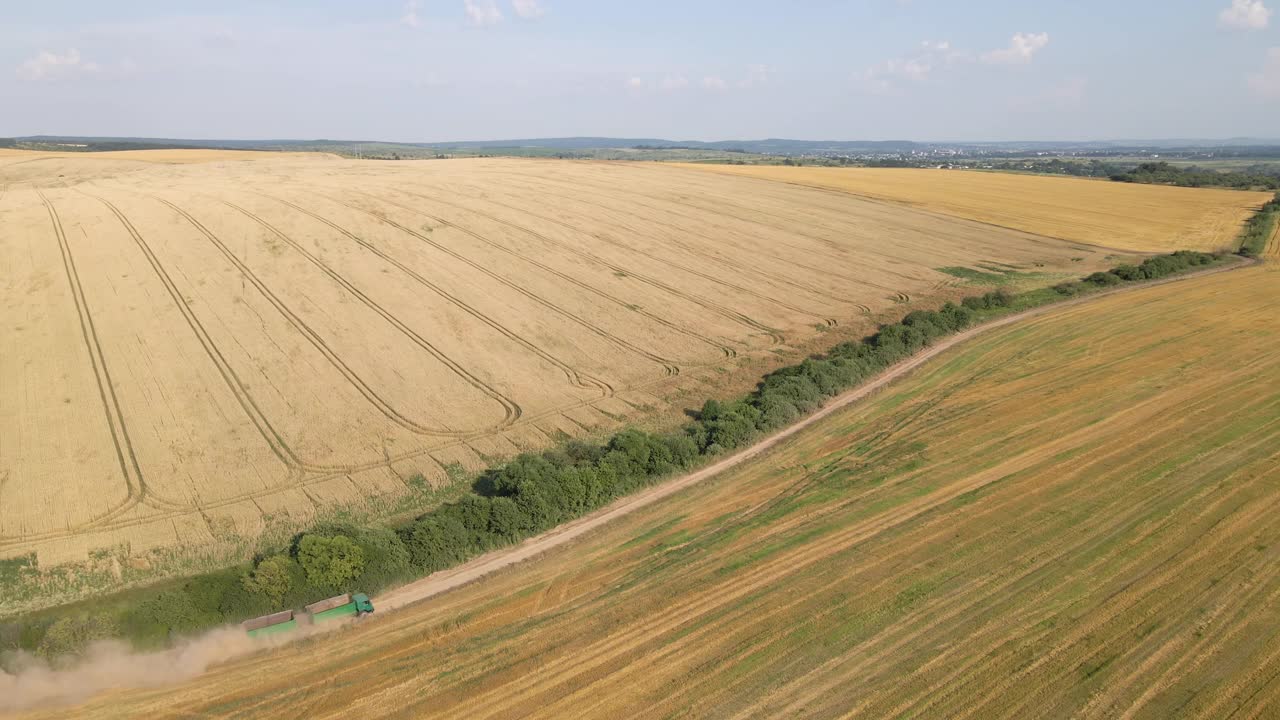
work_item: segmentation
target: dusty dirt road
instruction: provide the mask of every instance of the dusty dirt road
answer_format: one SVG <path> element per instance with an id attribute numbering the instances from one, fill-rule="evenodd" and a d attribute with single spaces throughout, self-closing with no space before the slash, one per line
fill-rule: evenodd
<path id="1" fill-rule="evenodd" d="M 610 522 L 699 483 L 770 450 L 797 433 L 844 407 L 863 399 L 910 373 L 932 358 L 983 333 L 1037 316 L 1109 295 L 1210 274 L 1230 271 L 1257 264 L 1257 260 L 1236 260 L 1227 265 L 1152 282 L 1128 286 L 1036 308 L 989 321 L 943 340 L 905 361 L 886 370 L 870 382 L 836 397 L 818 411 L 794 424 L 708 466 L 621 499 L 595 512 L 528 539 L 515 546 L 486 554 L 456 567 L 441 571 L 383 594 L 373 601 L 379 611 L 395 610 L 454 589 L 568 543 Z"/>

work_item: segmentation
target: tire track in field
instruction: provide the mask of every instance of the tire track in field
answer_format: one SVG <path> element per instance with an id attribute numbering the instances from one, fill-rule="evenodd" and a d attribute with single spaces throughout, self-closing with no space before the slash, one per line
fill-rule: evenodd
<path id="1" fill-rule="evenodd" d="M 648 276 L 640 275 L 589 252 L 550 238 L 530 229 L 470 208 L 433 197 L 402 190 L 395 190 L 403 194 L 427 200 L 472 213 L 496 223 L 509 227 L 573 254 L 660 289 L 667 293 L 698 305 L 725 318 L 754 329 L 766 336 L 774 344 L 785 343 L 785 336 L 776 329 L 767 326 L 742 313 L 705 298 L 687 293 Z M 360 193 L 371 198 L 427 217 L 443 225 L 457 229 L 474 237 L 482 239 L 477 233 L 416 208 L 366 193 Z M 565 225 L 567 229 L 577 233 L 584 231 Z"/>
<path id="2" fill-rule="evenodd" d="M 904 208 L 928 216 L 1015 232 L 1036 244 L 1061 249 L 1064 243 L 1075 251 L 1093 252 L 1101 251 L 1119 254 L 1134 254 L 1134 250 L 1127 250 L 1049 235 L 1034 231 L 944 212 L 912 201 L 872 195 L 859 192 L 777 178 L 706 170 L 691 170 L 695 172 L 726 175 L 738 178 L 790 186 L 846 199 L 852 198 L 882 206 Z M 619 164 L 618 162 L 600 161 L 609 164 Z M 645 167 L 642 172 L 652 170 Z"/>
<path id="3" fill-rule="evenodd" d="M 745 287 L 663 258 L 647 251 L 631 247 L 623 243 L 611 240 L 560 220 L 552 218 L 490 198 L 485 196 L 483 202 L 498 206 L 560 226 L 570 231 L 648 258 L 658 263 L 702 278 L 714 284 L 720 285 L 799 314 L 818 319 L 831 328 L 839 324 L 837 320 L 768 296 Z M 741 323 L 746 316 L 718 303 L 679 290 L 655 278 L 614 265 L 596 255 L 553 240 L 529 228 L 499 218 L 483 211 L 440 200 L 436 197 L 418 194 L 403 190 L 396 190 L 405 194 L 463 210 L 515 229 L 607 265 L 617 272 L 623 272 L 630 276 L 720 313 L 729 312 L 734 314 Z M 767 333 L 769 329 L 747 318 L 758 329 Z M 438 191 L 440 187 L 429 188 Z"/>
<path id="4" fill-rule="evenodd" d="M 603 398 L 615 395 L 615 388 L 608 383 L 568 364 L 430 281 L 415 271 L 356 235 L 318 215 L 292 203 L 273 196 L 268 197 L 323 223 L 403 272 L 447 301 L 563 372 L 572 386 L 598 391 Z M 427 341 L 318 258 L 277 228 L 256 214 L 238 205 L 225 200 L 217 199 L 223 204 L 247 216 L 288 244 L 355 296 L 417 342 L 429 345 Z"/>
<path id="5" fill-rule="evenodd" d="M 465 437 L 475 432 L 432 428 L 416 422 L 402 415 L 366 384 L 320 336 L 271 291 L 261 279 L 206 227 L 180 207 L 158 196 L 145 195 L 163 204 L 184 218 L 219 250 L 278 312 L 308 340 L 347 380 L 359 392 L 382 414 L 396 424 L 418 434 L 445 437 Z M 523 414 L 520 406 L 441 353 L 437 351 L 430 354 L 465 381 L 501 405 L 505 416 L 502 422 L 482 429 L 487 432 L 495 432 L 511 426 Z"/>
<path id="6" fill-rule="evenodd" d="M 697 257 L 746 273 L 760 277 L 769 282 L 778 283 L 843 304 L 850 304 L 848 298 L 777 275 L 766 272 L 754 267 L 717 254 L 700 250 L 673 238 L 665 241 Z M 582 195 L 569 195 L 546 192 L 535 185 L 525 185 L 532 192 L 550 196 L 629 216 L 641 222 L 665 228 L 677 234 L 698 237 L 715 246 L 716 241 L 704 232 L 695 231 L 670 222 L 659 220 L 603 203 L 585 199 Z M 847 282 L 852 281 L 827 269 L 801 263 L 782 256 L 760 253 L 773 262 L 778 262 L 810 272 L 824 275 Z M 663 212 L 683 218 L 687 216 L 635 201 L 628 198 L 627 202 L 658 212 Z M 671 263 L 659 257 L 638 249 L 629 247 L 633 251 L 667 264 Z M 892 291 L 889 287 L 862 280 L 861 284 Z"/>
<path id="7" fill-rule="evenodd" d="M 848 304 L 848 299 L 823 290 L 807 286 L 716 255 L 710 255 L 688 247 L 682 243 L 672 241 L 676 246 L 714 261 L 813 293 L 841 303 Z M 714 242 L 705 233 L 686 230 L 675 224 L 650 218 L 603 203 L 587 200 L 579 195 L 552 193 L 547 193 L 535 184 L 525 184 L 530 191 L 579 202 L 610 211 L 625 214 L 644 222 L 665 227 L 679 233 L 690 234 Z M 864 278 L 853 278 L 823 267 L 802 263 L 788 257 L 767 253 L 766 258 L 810 272 L 817 273 L 843 282 L 868 286 L 895 293 L 895 288 L 879 284 Z M 629 192 L 626 201 L 640 207 L 684 218 L 689 216 L 664 208 L 635 201 L 633 195 L 644 197 L 727 217 L 734 217 L 724 212 L 687 203 L 643 194 Z M 816 241 L 831 246 L 831 241 L 799 232 L 793 227 L 782 227 L 750 220 L 745 221 Z M 516 176 L 549 183 L 567 184 L 552 178 L 545 178 L 520 173 L 505 172 L 495 174 L 501 177 Z M 780 242 L 777 244 L 803 252 L 812 252 L 812 250 L 792 243 Z M 608 189 L 592 183 L 582 181 L 581 185 L 598 190 Z M 596 197 L 609 198 L 606 194 L 595 192 Z M 715 223 L 721 229 L 730 229 L 723 224 Z M 729 230 L 741 234 L 749 234 L 741 230 Z"/>
<path id="8" fill-rule="evenodd" d="M 607 300 L 630 311 L 638 313 L 676 332 L 714 347 L 729 358 L 736 357 L 738 352 L 730 346 L 680 326 L 673 322 L 642 308 L 637 308 L 621 299 L 523 254 L 476 234 L 472 236 L 489 246 L 541 269 L 561 279 Z M 362 193 L 371 198 L 407 209 L 430 218 L 441 224 L 457 228 L 453 224 L 415 209 L 407 207 L 368 193 Z M 268 195 L 266 196 L 307 213 L 345 234 L 346 230 L 279 197 Z"/>
<path id="9" fill-rule="evenodd" d="M 177 514 L 199 511 L 204 512 L 245 501 L 273 495 L 289 489 L 300 489 L 332 480 L 337 477 L 363 471 L 388 468 L 391 463 L 430 456 L 434 453 L 463 446 L 474 439 L 495 437 L 496 433 L 480 430 L 458 438 L 444 445 L 416 449 L 375 461 L 357 463 L 347 466 L 318 466 L 307 464 L 306 469 L 322 473 L 301 478 L 294 485 L 249 492 L 204 503 L 197 508 L 176 512 L 169 512 L 123 522 L 108 524 L 111 529 L 134 527 L 173 517 Z M 79 526 L 72 530 L 57 531 L 21 536 L 0 536 L 0 548 L 5 548 L 42 542 L 75 536 L 89 530 L 102 529 L 96 525 L 88 528 Z M 593 407 L 597 400 L 593 399 L 549 409 L 537 414 L 525 414 L 521 416 L 520 424 L 528 423 L 584 407 Z M 665 376 L 627 388 L 634 389 L 666 381 Z"/>
<path id="10" fill-rule="evenodd" d="M 290 485 L 300 480 L 303 468 L 327 472 L 347 470 L 347 466 L 324 466 L 311 464 L 300 459 L 271 423 L 194 312 L 153 250 L 133 224 L 115 204 L 102 197 L 78 190 L 83 195 L 101 202 L 114 214 L 141 250 L 196 338 L 245 413 L 276 456 L 290 471 Z"/>
<path id="11" fill-rule="evenodd" d="M 664 196 L 633 192 L 629 190 L 628 194 L 691 208 L 703 212 L 745 221 L 783 231 L 796 236 L 808 239 L 847 255 L 851 248 L 842 246 L 829 238 L 809 234 L 797 228 L 797 218 L 770 213 L 757 207 L 746 207 L 730 202 L 733 196 L 715 193 L 716 202 L 722 202 L 737 210 L 756 213 L 783 221 L 780 225 L 751 220 L 724 211 L 718 208 L 701 206 L 679 198 L 669 198 Z M 585 186 L 607 191 L 613 188 L 575 178 L 572 182 L 565 180 L 540 175 L 502 170 L 477 169 L 476 171 L 501 177 L 516 176 L 542 181 L 555 182 L 570 188 L 576 187 L 580 183 Z M 811 218 L 806 221 L 813 225 L 837 234 L 843 230 L 824 224 L 814 224 Z M 812 249 L 790 243 L 780 243 L 784 246 L 804 252 L 812 252 Z M 840 211 L 820 204 L 819 208 L 825 211 L 835 213 Z M 849 278 L 852 283 L 862 281 Z M 699 188 L 697 192 L 705 192 L 704 188 Z M 644 207 L 652 207 L 639 203 L 635 203 Z"/>
<path id="12" fill-rule="evenodd" d="M 60 250 L 64 269 L 76 308 L 83 339 L 88 352 L 119 467 L 126 485 L 126 498 L 121 504 L 89 522 L 75 527 L 86 528 L 109 521 L 149 499 L 162 508 L 187 511 L 192 508 L 154 496 L 147 485 L 130 438 L 122 409 L 118 399 L 94 321 L 80 279 L 77 267 L 59 215 L 55 207 L 41 190 L 36 189 L 36 193 L 48 212 Z"/>
<path id="13" fill-rule="evenodd" d="M 315 194 L 339 205 L 366 215 L 397 229 L 433 247 L 479 271 L 505 286 L 533 300 L 537 303 L 578 324 L 612 343 L 652 361 L 662 366 L 667 376 L 680 375 L 681 367 L 673 361 L 654 353 L 608 331 L 505 278 L 480 264 L 389 218 L 381 216 L 371 211 L 316 191 L 310 191 Z M 443 223 L 479 240 L 479 235 L 469 230 L 447 223 Z"/>
<path id="14" fill-rule="evenodd" d="M 816 225 L 810 217 L 800 220 L 767 212 L 756 207 L 744 207 L 732 203 L 733 208 L 747 212 L 753 212 L 777 219 L 784 224 L 768 223 L 731 214 L 714 207 L 707 207 L 676 198 L 629 192 L 628 198 L 634 195 L 693 209 L 766 227 L 810 240 L 847 256 L 852 250 L 828 238 L 810 234 L 799 228 L 797 223 L 804 222 L 834 233 L 843 233 L 848 231 L 824 223 Z M 893 288 L 870 282 L 865 278 L 851 277 L 823 268 L 797 264 L 793 264 L 851 284 L 868 285 L 893 292 Z M 580 181 L 575 179 L 572 183 L 554 178 L 518 172 L 482 170 L 482 172 L 500 177 L 518 176 L 541 182 L 558 183 L 574 189 Z M 870 254 L 893 261 L 895 257 L 869 248 L 861 248 L 855 251 L 859 254 Z M 782 246 L 806 253 L 813 253 L 815 249 L 794 243 L 780 242 Z M 894 270 L 882 269 L 881 273 L 894 275 L 912 281 L 912 276 Z M 669 210 L 628 199 L 631 203 L 651 209 L 671 213 Z M 607 191 L 613 188 L 583 181 L 581 185 Z M 818 205 L 825 212 L 839 214 L 841 209 Z M 911 247 L 918 247 L 923 251 L 928 250 L 927 246 L 921 243 L 914 243 Z M 717 193 L 716 197 L 729 201 L 730 196 Z M 673 212 L 682 218 L 687 216 Z M 600 196 L 607 198 L 607 193 Z M 855 199 L 865 202 L 863 198 Z"/>

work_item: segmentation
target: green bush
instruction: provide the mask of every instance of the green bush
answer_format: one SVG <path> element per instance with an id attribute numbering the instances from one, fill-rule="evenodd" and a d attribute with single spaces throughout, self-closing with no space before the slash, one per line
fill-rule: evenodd
<path id="1" fill-rule="evenodd" d="M 48 659 L 80 654 L 93 642 L 118 637 L 120 629 L 114 619 L 100 614 L 63 617 L 53 622 L 44 633 L 36 650 L 36 655 Z"/>
<path id="2" fill-rule="evenodd" d="M 297 558 L 306 575 L 308 581 L 318 587 L 333 590 L 343 589 L 364 571 L 365 563 L 363 550 L 350 538 L 344 535 L 327 536 L 316 534 L 306 534 L 301 537 L 297 545 Z"/>
<path id="3" fill-rule="evenodd" d="M 264 596 L 276 603 L 280 602 L 289 592 L 292 587 L 292 576 L 291 567 L 293 563 L 292 559 L 285 555 L 276 555 L 261 560 L 254 569 L 246 573 L 242 579 L 242 585 L 248 592 Z"/>

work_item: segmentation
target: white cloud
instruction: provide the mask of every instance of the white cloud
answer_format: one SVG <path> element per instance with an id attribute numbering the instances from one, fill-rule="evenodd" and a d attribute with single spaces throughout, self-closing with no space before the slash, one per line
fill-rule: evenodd
<path id="1" fill-rule="evenodd" d="M 953 50 L 949 41 L 923 41 L 920 45 L 920 49 L 908 56 L 887 60 L 874 65 L 863 72 L 861 78 L 862 85 L 867 89 L 874 92 L 888 92 L 895 89 L 898 81 L 921 82 L 925 81 L 937 67 L 954 63 L 966 59 L 968 54 Z"/>
<path id="2" fill-rule="evenodd" d="M 1258 73 L 1251 75 L 1248 79 L 1248 83 L 1253 92 L 1261 97 L 1271 99 L 1280 99 L 1280 47 L 1273 47 L 1268 50 L 1267 57 L 1262 70 Z"/>
<path id="3" fill-rule="evenodd" d="M 524 19 L 536 19 L 541 17 L 547 12 L 538 0 L 512 0 L 512 6 L 515 13 L 520 17 Z"/>
<path id="4" fill-rule="evenodd" d="M 688 77 L 682 74 L 669 74 L 657 79 L 646 79 L 640 76 L 632 76 L 626 80 L 625 86 L 632 90 L 663 91 L 668 92 L 685 90 L 691 88 L 693 84 Z M 709 76 L 702 81 L 702 87 L 711 88 L 714 81 L 713 77 Z"/>
<path id="5" fill-rule="evenodd" d="M 625 87 L 632 90 L 638 90 L 672 92 L 699 89 L 718 93 L 761 86 L 769 82 L 774 72 L 770 67 L 760 64 L 748 65 L 743 74 L 731 74 L 727 80 L 725 73 L 715 73 L 702 75 L 677 72 L 669 72 L 664 75 L 651 74 L 626 77 L 623 82 Z"/>
<path id="6" fill-rule="evenodd" d="M 400 23 L 413 28 L 417 28 L 422 24 L 418 12 L 420 5 L 419 0 L 407 0 L 404 5 L 404 13 L 400 19 Z"/>
<path id="7" fill-rule="evenodd" d="M 65 53 L 60 55 L 49 51 L 44 51 L 20 64 L 16 71 L 19 77 L 29 80 L 39 80 L 61 75 L 98 72 L 102 69 L 97 63 L 84 61 L 77 49 L 70 49 Z"/>
<path id="8" fill-rule="evenodd" d="M 1219 26 L 1227 28 L 1249 30 L 1258 30 L 1267 28 L 1272 11 L 1265 6 L 1263 0 L 1232 0 L 1231 6 L 1221 11 L 1219 15 Z"/>
<path id="9" fill-rule="evenodd" d="M 991 64 L 1025 64 L 1030 62 L 1035 54 L 1049 44 L 1049 34 L 1043 33 L 1017 33 L 1012 37 L 1008 47 L 988 52 L 982 55 L 982 61 Z"/>
<path id="10" fill-rule="evenodd" d="M 479 26 L 492 25 L 503 21 L 503 15 L 492 0 L 464 0 L 464 6 L 467 17 L 472 24 Z"/>

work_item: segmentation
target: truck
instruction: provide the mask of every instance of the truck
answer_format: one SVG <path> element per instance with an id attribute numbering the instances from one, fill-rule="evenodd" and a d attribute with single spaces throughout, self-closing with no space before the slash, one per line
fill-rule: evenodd
<path id="1" fill-rule="evenodd" d="M 318 625 L 346 618 L 360 618 L 375 611 L 369 596 L 363 593 L 338 595 L 306 606 L 302 611 L 287 610 L 244 621 L 242 627 L 250 637 L 255 637 L 289 632 L 295 630 L 301 625 Z"/>

